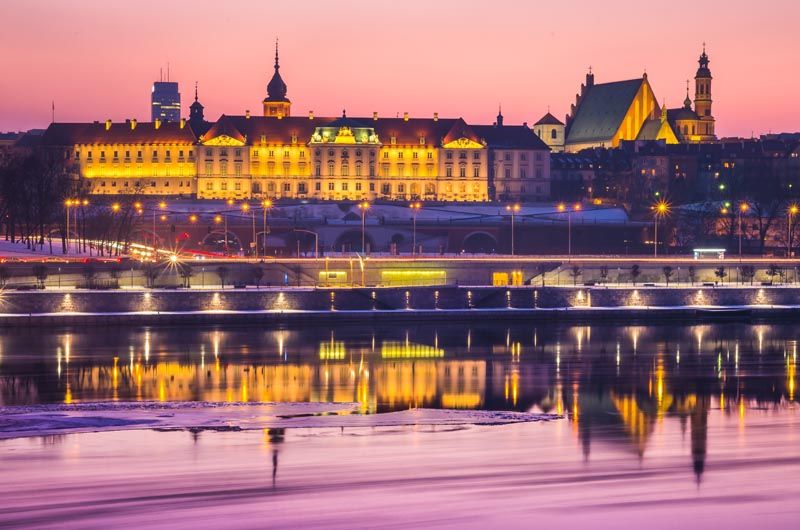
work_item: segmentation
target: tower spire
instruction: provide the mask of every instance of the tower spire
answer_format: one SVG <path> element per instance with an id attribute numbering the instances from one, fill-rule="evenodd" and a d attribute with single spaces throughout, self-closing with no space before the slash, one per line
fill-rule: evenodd
<path id="1" fill-rule="evenodd" d="M 196 80 L 195 85 L 195 97 L 194 99 L 196 103 L 198 100 L 198 83 Z"/>
<path id="2" fill-rule="evenodd" d="M 275 60 L 274 67 L 276 71 L 279 69 L 279 40 L 276 36 L 275 47 Z"/>

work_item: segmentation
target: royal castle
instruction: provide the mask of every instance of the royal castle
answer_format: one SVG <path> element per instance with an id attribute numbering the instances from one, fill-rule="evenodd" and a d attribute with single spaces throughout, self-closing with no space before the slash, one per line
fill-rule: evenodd
<path id="1" fill-rule="evenodd" d="M 340 117 L 293 116 L 287 86 L 281 75 L 277 44 L 273 72 L 263 101 L 263 115 L 222 115 L 214 122 L 207 121 L 196 89 L 188 120 L 140 122 L 134 119 L 122 122 L 52 123 L 41 139 L 45 145 L 64 149 L 79 171 L 85 193 L 104 195 L 133 195 L 182 196 L 210 199 L 282 198 L 328 200 L 422 200 L 471 202 L 493 200 L 543 201 L 550 198 L 550 152 L 601 146 L 614 147 L 624 140 L 662 140 L 668 143 L 714 141 L 714 119 L 711 113 L 711 76 L 705 49 L 700 59 L 694 105 L 689 98 L 681 109 L 660 109 L 646 75 L 640 79 L 596 85 L 590 71 L 565 124 L 548 114 L 533 126 L 505 124 L 501 112 L 492 125 L 469 124 L 460 118 L 414 117 L 348 116 L 344 111 Z"/>

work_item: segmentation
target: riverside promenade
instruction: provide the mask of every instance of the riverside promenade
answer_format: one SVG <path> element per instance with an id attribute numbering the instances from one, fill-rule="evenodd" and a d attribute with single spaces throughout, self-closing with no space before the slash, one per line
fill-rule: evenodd
<path id="1" fill-rule="evenodd" d="M 681 286 L 666 287 L 646 286 L 503 287 L 474 286 L 345 288 L 288 288 L 104 290 L 55 290 L 20 292 L 7 291 L 0 294 L 0 326 L 41 326 L 133 324 L 147 325 L 275 323 L 284 324 L 320 321 L 406 321 L 498 319 L 579 321 L 594 320 L 654 320 L 669 319 L 698 320 L 779 318 L 784 319 L 800 318 L 800 287 L 790 286 Z"/>

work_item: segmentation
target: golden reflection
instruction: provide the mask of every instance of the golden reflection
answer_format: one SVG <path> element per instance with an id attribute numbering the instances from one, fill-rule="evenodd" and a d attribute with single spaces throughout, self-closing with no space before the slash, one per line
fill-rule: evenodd
<path id="1" fill-rule="evenodd" d="M 396 358 L 440 358 L 445 356 L 445 350 L 428 345 L 394 341 L 384 341 L 381 345 L 381 357 L 389 359 Z"/>

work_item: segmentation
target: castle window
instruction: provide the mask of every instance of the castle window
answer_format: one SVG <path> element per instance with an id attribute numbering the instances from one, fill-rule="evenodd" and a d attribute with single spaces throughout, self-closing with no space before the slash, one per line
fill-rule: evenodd
<path id="1" fill-rule="evenodd" d="M 300 150 L 299 153 L 299 158 L 303 159 L 304 157 L 305 159 L 305 152 L 304 150 Z"/>
<path id="2" fill-rule="evenodd" d="M 384 195 L 390 195 L 391 191 L 391 185 L 389 184 L 382 184 L 381 189 L 381 193 Z"/>
<path id="3" fill-rule="evenodd" d="M 259 153 L 257 149 L 254 149 L 252 152 L 252 154 L 253 158 L 257 159 L 259 155 Z"/>
<path id="4" fill-rule="evenodd" d="M 541 153 L 536 153 L 535 158 L 536 161 L 542 161 L 543 159 L 543 157 Z"/>
<path id="5" fill-rule="evenodd" d="M 206 162 L 205 167 L 205 173 L 207 176 L 211 176 L 212 174 L 213 166 L 211 162 Z"/>
<path id="6" fill-rule="evenodd" d="M 384 159 L 388 159 L 389 157 L 389 153 L 388 151 L 384 151 L 383 153 L 383 157 Z"/>
<path id="7" fill-rule="evenodd" d="M 307 192 L 307 186 L 305 182 L 302 182 L 298 184 L 298 193 L 302 194 L 306 194 Z"/>
<path id="8" fill-rule="evenodd" d="M 320 175 L 321 177 L 321 166 L 320 164 L 316 164 L 315 167 L 315 176 L 319 177 Z"/>
<path id="9" fill-rule="evenodd" d="M 225 175 L 227 175 L 227 169 L 228 171 L 227 162 L 223 161 L 221 162 L 220 163 L 220 174 Z"/>
<path id="10" fill-rule="evenodd" d="M 405 185 L 401 183 L 397 185 L 397 190 L 399 194 L 404 194 L 405 192 Z"/>
<path id="11" fill-rule="evenodd" d="M 446 169 L 446 177 L 452 177 L 452 166 L 447 166 Z"/>
<path id="12" fill-rule="evenodd" d="M 525 169 L 526 168 L 520 168 L 520 178 L 523 179 L 527 178 L 527 173 Z"/>
<path id="13" fill-rule="evenodd" d="M 275 154 L 274 156 L 274 152 L 275 151 L 271 150 L 269 151 L 268 152 L 268 157 L 273 158 L 274 158 Z"/>
<path id="14" fill-rule="evenodd" d="M 227 191 L 227 182 L 222 182 L 220 188 L 223 191 Z"/>
<path id="15" fill-rule="evenodd" d="M 433 152 L 428 152 L 427 155 L 427 159 L 431 160 L 432 158 L 433 160 Z"/>
<path id="16" fill-rule="evenodd" d="M 334 176 L 334 166 L 333 162 L 329 162 L 328 167 L 328 176 Z"/>
<path id="17" fill-rule="evenodd" d="M 361 157 L 362 155 L 362 151 L 360 150 L 356 150 L 355 153 L 356 157 Z"/>
<path id="18" fill-rule="evenodd" d="M 464 178 L 466 177 L 466 167 L 461 166 L 459 170 L 459 177 Z"/>
<path id="19" fill-rule="evenodd" d="M 329 157 L 333 157 L 334 155 L 334 150 L 330 149 L 329 151 L 328 149 L 328 155 Z"/>
<path id="20" fill-rule="evenodd" d="M 329 182 L 328 185 L 328 190 L 330 191 L 334 191 L 334 184 L 333 182 Z"/>
<path id="21" fill-rule="evenodd" d="M 361 191 L 362 189 L 362 184 L 361 182 L 357 182 L 355 185 L 355 190 L 357 191 Z"/>
<path id="22" fill-rule="evenodd" d="M 208 148 L 205 151 L 205 155 L 209 157 L 212 156 L 212 149 Z"/>
<path id="23" fill-rule="evenodd" d="M 219 155 L 222 157 L 226 157 L 228 156 L 228 152 L 227 149 L 223 148 L 224 149 L 220 149 Z M 155 156 L 156 156 L 155 152 L 154 155 Z"/>
<path id="24" fill-rule="evenodd" d="M 477 166 L 473 168 L 473 177 L 475 178 L 479 178 L 480 176 L 480 168 L 481 167 Z"/>
<path id="25" fill-rule="evenodd" d="M 480 153 L 479 151 L 475 151 L 473 154 L 473 159 L 476 160 L 480 160 Z"/>
<path id="26" fill-rule="evenodd" d="M 236 162 L 235 165 L 235 175 L 237 176 L 241 176 L 242 172 L 242 163 L 240 162 Z"/>
<path id="27" fill-rule="evenodd" d="M 504 175 L 506 179 L 510 179 L 511 177 L 511 169 L 509 168 L 505 168 Z"/>
<path id="28" fill-rule="evenodd" d="M 418 159 L 418 152 L 414 151 L 416 152 L 413 152 L 412 158 L 414 159 Z"/>
<path id="29" fill-rule="evenodd" d="M 398 159 L 403 159 L 404 157 L 404 153 L 401 151 L 399 151 L 397 155 Z"/>
<path id="30" fill-rule="evenodd" d="M 289 182 L 283 184 L 283 191 L 286 193 L 290 193 L 291 191 L 291 183 L 287 183 Z"/>
<path id="31" fill-rule="evenodd" d="M 345 164 L 343 164 L 341 168 L 341 175 L 344 176 L 349 176 L 349 165 Z"/>
<path id="32" fill-rule="evenodd" d="M 448 160 L 452 160 L 453 158 L 453 153 L 452 151 L 448 151 L 446 155 L 446 159 Z"/>
<path id="33" fill-rule="evenodd" d="M 343 182 L 341 185 L 342 192 L 343 191 L 348 191 L 348 187 L 349 187 L 347 182 Z"/>
<path id="34" fill-rule="evenodd" d="M 315 185 L 315 191 L 321 191 L 321 184 L 320 182 L 316 182 Z"/>
<path id="35" fill-rule="evenodd" d="M 556 129 L 552 129 L 551 132 L 551 139 L 555 140 L 556 139 L 557 139 L 558 134 Z"/>
<path id="36" fill-rule="evenodd" d="M 359 164 L 356 164 L 355 168 L 356 170 L 356 175 L 357 177 L 361 177 L 362 175 L 362 166 L 359 162 Z"/>
<path id="37" fill-rule="evenodd" d="M 241 184 L 240 182 L 236 182 L 235 185 L 235 191 L 241 191 Z"/>
<path id="38" fill-rule="evenodd" d="M 507 152 L 505 153 L 504 154 L 504 160 L 507 161 L 511 161 L 511 154 Z"/>
<path id="39" fill-rule="evenodd" d="M 461 151 L 459 154 L 459 159 L 466 159 L 467 157 L 467 155 L 466 151 Z"/>
<path id="40" fill-rule="evenodd" d="M 283 155 L 284 157 L 288 158 L 290 155 L 290 151 L 288 150 L 284 150 Z"/>
<path id="41" fill-rule="evenodd" d="M 520 156 L 520 160 L 523 161 L 527 161 L 527 157 L 526 153 L 521 153 Z"/>
<path id="42" fill-rule="evenodd" d="M 421 145 L 425 145 L 426 141 L 425 140 L 425 136 L 420 136 L 419 140 L 419 144 Z"/>

